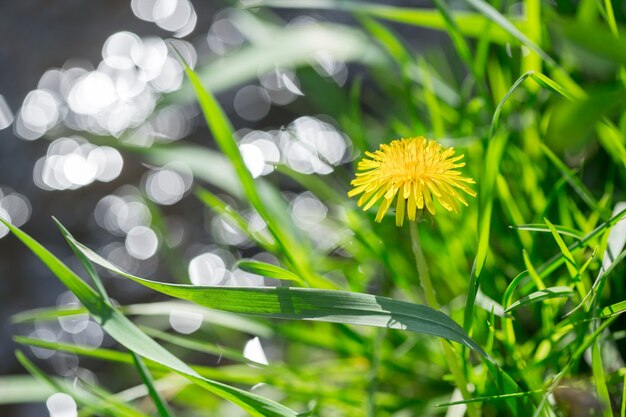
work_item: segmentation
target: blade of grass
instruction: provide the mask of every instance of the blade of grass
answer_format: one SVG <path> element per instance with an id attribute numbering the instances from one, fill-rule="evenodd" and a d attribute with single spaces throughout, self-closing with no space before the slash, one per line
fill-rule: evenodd
<path id="1" fill-rule="evenodd" d="M 583 237 L 583 239 L 568 246 L 568 250 L 573 253 L 578 250 L 589 245 L 591 241 L 597 238 L 601 234 L 605 232 L 621 220 L 626 217 L 626 209 L 620 212 L 606 221 L 597 226 L 596 228 Z M 537 271 L 542 278 L 548 275 L 565 262 L 565 259 L 561 253 L 555 255 L 538 268 Z"/>
<path id="2" fill-rule="evenodd" d="M 48 384 L 41 381 L 30 375 L 5 375 L 0 377 L 0 405 L 16 404 L 25 403 L 44 402 L 51 395 L 55 393 L 55 389 Z"/>
<path id="3" fill-rule="evenodd" d="M 604 371 L 599 343 L 596 338 L 592 346 L 592 366 L 593 376 L 598 397 L 603 406 L 603 411 L 602 413 L 603 417 L 613 417 L 613 414 L 611 410 L 611 401 L 607 387 L 606 376 Z"/>
<path id="4" fill-rule="evenodd" d="M 6 227 L 34 253 L 80 301 L 89 311 L 94 318 L 111 337 L 130 350 L 146 358 L 165 366 L 211 392 L 238 405 L 252 415 L 259 417 L 273 416 L 278 417 L 296 417 L 296 412 L 275 402 L 251 393 L 202 377 L 196 372 L 149 337 L 117 310 L 105 303 L 99 295 L 64 264 L 39 243 L 18 228 L 2 220 Z M 70 243 L 74 240 L 67 234 Z"/>
<path id="5" fill-rule="evenodd" d="M 286 228 L 281 225 L 278 216 L 273 216 L 260 196 L 252 176 L 245 164 L 234 137 L 234 132 L 232 126 L 215 97 L 204 87 L 199 77 L 183 60 L 185 72 L 193 87 L 208 125 L 218 146 L 232 163 L 247 199 L 267 224 L 269 230 L 280 247 L 281 251 L 298 273 L 309 285 L 329 287 L 329 283 L 314 274 L 308 260 L 307 251 L 291 236 L 287 232 Z"/>
<path id="6" fill-rule="evenodd" d="M 542 25 L 543 21 L 541 11 L 541 0 L 527 0 L 524 2 L 526 18 L 525 33 L 530 41 L 538 45 L 541 45 L 542 35 Z M 541 57 L 536 54 L 530 53 L 522 57 L 522 71 L 541 71 Z"/>
<path id="7" fill-rule="evenodd" d="M 132 353 L 126 353 L 108 349 L 101 348 L 93 349 L 92 347 L 82 346 L 69 343 L 57 342 L 43 340 L 24 337 L 20 337 L 15 341 L 25 345 L 72 353 L 81 356 L 106 361 L 110 363 L 115 363 L 133 366 L 134 362 Z M 265 383 L 270 382 L 266 377 L 258 378 L 259 368 L 251 368 L 249 367 L 243 368 L 250 373 L 240 372 L 230 372 L 223 367 L 190 365 L 190 368 L 202 375 L 209 375 L 213 378 L 224 381 L 241 384 L 253 384 L 261 381 Z M 145 365 L 156 374 L 170 374 L 171 368 L 156 362 L 148 361 Z M 267 366 L 263 368 L 267 371 Z"/>
<path id="8" fill-rule="evenodd" d="M 621 404 L 621 411 L 620 413 L 621 417 L 626 417 L 626 374 L 625 372 L 623 379 L 622 403 Z"/>
<path id="9" fill-rule="evenodd" d="M 198 178 L 226 192 L 230 195 L 241 200 L 245 197 L 242 187 L 238 180 L 233 166 L 224 155 L 209 148 L 192 144 L 180 144 L 166 146 L 153 146 L 149 148 L 143 148 L 137 152 L 146 158 L 152 164 L 161 166 L 176 161 L 184 162 L 191 170 L 196 178 Z"/>
<path id="10" fill-rule="evenodd" d="M 469 4 L 508 33 L 537 54 L 545 61 L 552 66 L 557 66 L 556 61 L 552 58 L 535 43 L 492 6 L 483 0 L 464 0 Z"/>
<path id="11" fill-rule="evenodd" d="M 144 332 L 150 336 L 177 346 L 183 347 L 188 349 L 217 356 L 222 357 L 239 362 L 254 364 L 256 366 L 263 366 L 263 365 L 249 360 L 238 350 L 227 348 L 209 343 L 204 340 L 195 339 L 188 337 L 183 337 L 175 335 L 158 330 L 146 327 L 141 327 Z"/>
<path id="12" fill-rule="evenodd" d="M 608 267 L 605 268 L 604 266 L 600 269 L 599 273 L 590 290 L 582 299 L 579 304 L 566 314 L 566 317 L 576 312 L 586 304 L 588 305 L 593 304 L 601 290 L 603 286 L 605 281 L 616 266 L 620 264 L 626 257 L 626 251 L 623 251 L 610 263 Z"/>
<path id="13" fill-rule="evenodd" d="M 600 314 L 601 319 L 602 318 L 606 318 L 616 316 L 621 314 L 625 312 L 626 310 L 626 300 L 623 301 L 619 302 L 603 308 Z"/>
<path id="14" fill-rule="evenodd" d="M 75 245 L 93 262 L 113 272 L 164 294 L 191 301 L 203 306 L 244 314 L 283 319 L 312 320 L 393 328 L 437 336 L 459 343 L 486 357 L 483 349 L 467 335 L 459 325 L 444 314 L 425 306 L 367 294 L 323 290 L 307 288 L 271 287 L 225 287 L 197 286 L 162 283 L 137 277 L 122 270 L 75 240 Z"/>
<path id="15" fill-rule="evenodd" d="M 418 59 L 418 66 L 421 72 L 423 81 L 423 100 L 428 110 L 430 117 L 432 131 L 435 136 L 440 138 L 445 137 L 445 125 L 441 113 L 440 104 L 436 96 L 431 78 L 431 70 L 430 68 L 424 59 Z"/>
<path id="16" fill-rule="evenodd" d="M 572 279 L 578 280 L 579 276 L 579 269 L 576 261 L 574 257 L 570 251 L 562 238 L 552 223 L 545 217 L 544 220 L 555 240 L 565 259 L 566 266 L 569 272 Z"/>
<path id="17" fill-rule="evenodd" d="M 406 105 L 407 115 L 412 126 L 418 126 L 419 122 L 416 118 L 418 113 L 418 109 L 414 95 L 410 93 L 413 83 L 411 69 L 414 64 L 414 60 L 411 55 L 397 35 L 392 32 L 392 30 L 365 14 L 357 13 L 356 17 L 363 26 L 369 33 L 384 49 L 401 71 L 402 87 L 405 93 L 402 96 Z"/>
<path id="18" fill-rule="evenodd" d="M 473 77 L 475 82 L 477 83 L 478 90 L 483 98 L 487 98 L 488 96 L 487 90 L 483 78 L 483 73 L 476 67 L 474 57 L 471 52 L 469 45 L 465 39 L 459 26 L 455 20 L 452 12 L 444 0 L 434 0 L 434 5 L 443 17 L 447 32 L 459 56 Z"/>
<path id="19" fill-rule="evenodd" d="M 253 241 L 270 252 L 276 251 L 275 245 L 257 233 L 253 233 L 250 229 L 247 221 L 238 212 L 228 205 L 213 193 L 201 187 L 197 187 L 194 192 L 198 199 L 217 214 L 227 217 L 230 220 Z"/>
<path id="20" fill-rule="evenodd" d="M 292 281 L 300 284 L 306 287 L 306 283 L 298 276 L 292 272 L 278 266 L 262 262 L 249 260 L 241 260 L 236 263 L 236 266 L 247 272 L 271 278 L 282 280 Z"/>
<path id="21" fill-rule="evenodd" d="M 149 394 L 158 412 L 161 417 L 169 417 L 173 416 L 166 402 L 155 387 L 153 378 L 141 357 L 135 353 L 131 352 L 134 364 L 140 375 L 143 383 L 147 388 Z"/>
<path id="22" fill-rule="evenodd" d="M 474 318 L 474 306 L 477 292 L 480 286 L 482 270 L 486 260 L 489 246 L 489 241 L 491 225 L 491 219 L 493 208 L 493 201 L 495 193 L 496 180 L 499 168 L 499 163 L 502 158 L 506 144 L 508 139 L 507 135 L 500 135 L 492 137 L 487 148 L 487 153 L 483 164 L 479 194 L 478 243 L 475 260 L 471 272 L 466 305 L 464 315 L 464 327 L 466 331 L 471 332 Z"/>
<path id="23" fill-rule="evenodd" d="M 534 390 L 532 391 L 520 392 L 488 396 L 480 397 L 476 397 L 468 400 L 464 400 L 454 401 L 437 404 L 436 407 L 449 407 L 455 405 L 471 403 L 480 402 L 482 403 L 487 402 L 498 401 L 505 400 L 511 398 L 525 397 L 530 396 L 534 394 L 542 392 L 542 390 Z"/>
<path id="24" fill-rule="evenodd" d="M 147 387 L 149 394 L 153 401 L 161 417 L 170 417 L 172 416 L 166 404 L 154 387 L 154 382 L 149 372 L 140 356 L 133 352 L 131 352 L 136 369 L 137 369 L 144 384 Z M 72 249 L 89 276 L 105 303 L 110 304 L 110 299 L 103 284 L 92 263 L 78 251 L 76 247 L 70 245 Z M 67 240 L 67 231 L 61 223 L 55 218 L 53 218 L 57 225 L 64 233 L 64 236 Z"/>
<path id="25" fill-rule="evenodd" d="M 551 229 L 545 224 L 537 223 L 531 224 L 524 224 L 508 226 L 512 229 L 539 232 L 544 232 L 551 233 Z M 568 236 L 574 238 L 578 240 L 582 240 L 583 236 L 579 231 L 573 228 L 559 225 L 553 225 L 555 231 L 559 234 Z"/>
<path id="26" fill-rule="evenodd" d="M 507 134 L 495 135 L 503 107 L 514 92 L 528 78 L 538 83 L 543 87 L 562 95 L 570 97 L 566 90 L 547 77 L 534 72 L 527 72 L 518 78 L 498 104 L 493 115 L 488 137 L 489 141 L 482 169 L 481 182 L 479 193 L 478 245 L 468 287 L 467 300 L 464 315 L 464 329 L 471 333 L 474 317 L 473 313 L 476 295 L 481 282 L 481 274 L 488 253 L 493 205 L 497 177 L 499 173 L 499 167 L 508 139 Z"/>
<path id="27" fill-rule="evenodd" d="M 260 39 L 259 32 L 255 32 L 255 42 L 243 46 L 237 51 L 214 60 L 198 69 L 198 75 L 203 85 L 215 92 L 225 91 L 247 81 L 256 79 L 258 75 L 274 71 L 277 67 L 294 68 L 309 66 L 320 50 L 328 51 L 333 57 L 344 62 L 356 61 L 371 64 L 381 61 L 383 57 L 379 49 L 361 32 L 345 25 L 318 22 L 314 25 L 271 25 L 256 19 L 257 22 L 265 26 L 269 35 Z M 179 90 L 165 96 L 165 104 L 191 102 L 195 98 L 193 87 L 188 84 Z"/>
<path id="28" fill-rule="evenodd" d="M 591 209 L 601 214 L 604 219 L 610 217 L 610 213 L 605 208 L 601 207 L 598 202 L 588 189 L 576 175 L 546 146 L 542 144 L 541 149 L 548 158 L 557 168 L 580 197 Z"/>
<path id="29" fill-rule="evenodd" d="M 572 288 L 565 286 L 556 286 L 554 287 L 549 287 L 532 293 L 512 303 L 505 311 L 505 313 L 510 313 L 522 307 L 545 300 L 549 299 L 570 297 L 574 294 L 574 290 Z"/>
<path id="30" fill-rule="evenodd" d="M 28 372 L 43 383 L 49 386 L 56 392 L 60 392 L 69 395 L 78 403 L 88 408 L 113 417 L 148 417 L 148 416 L 123 403 L 117 401 L 111 398 L 106 402 L 88 392 L 83 388 L 77 389 L 64 384 L 47 375 L 26 357 L 19 349 L 16 353 L 17 359 Z"/>
<path id="31" fill-rule="evenodd" d="M 213 310 L 201 307 L 191 303 L 180 301 L 166 301 L 162 302 L 146 303 L 129 305 L 120 307 L 121 312 L 128 315 L 151 316 L 170 315 L 171 311 L 176 310 L 188 311 L 202 315 L 203 322 L 209 323 L 214 326 L 222 327 L 246 333 L 265 338 L 272 338 L 274 334 L 273 330 L 267 325 L 256 320 L 217 310 Z M 33 322 L 39 320 L 55 320 L 61 317 L 69 316 L 88 313 L 88 310 L 84 308 L 60 309 L 56 307 L 25 311 L 12 316 L 12 322 L 17 324 Z"/>
<path id="32" fill-rule="evenodd" d="M 431 9 L 423 9 L 391 6 L 365 2 L 340 0 L 300 0 L 296 2 L 285 0 L 263 0 L 254 3 L 255 7 L 260 6 L 265 6 L 281 8 L 307 8 L 341 10 L 369 15 L 373 17 L 416 26 L 443 31 L 447 30 L 445 19 L 438 11 Z M 465 36 L 480 38 L 487 36 L 495 43 L 504 44 L 515 39 L 498 25 L 489 26 L 488 31 L 484 33 L 485 23 L 489 20 L 480 14 L 464 11 L 454 11 L 452 15 L 461 33 Z"/>
<path id="33" fill-rule="evenodd" d="M 90 346 L 84 346 L 60 342 L 52 341 L 22 336 L 14 336 L 13 339 L 15 343 L 29 346 L 33 346 L 45 349 L 54 350 L 61 350 L 71 352 L 82 356 L 86 356 L 104 361 L 131 364 L 133 363 L 132 357 L 128 353 L 124 353 L 116 350 L 103 348 L 94 348 Z"/>
<path id="34" fill-rule="evenodd" d="M 552 27 L 556 29 L 556 32 L 579 48 L 590 54 L 612 61 L 621 65 L 626 65 L 626 38 L 622 37 L 617 37 L 604 25 L 597 22 L 592 22 L 582 25 L 578 22 L 570 19 L 558 18 L 551 21 Z"/>

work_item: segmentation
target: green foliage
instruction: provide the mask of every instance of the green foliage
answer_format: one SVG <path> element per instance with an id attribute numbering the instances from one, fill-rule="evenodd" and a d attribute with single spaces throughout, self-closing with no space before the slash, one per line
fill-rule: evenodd
<path id="1" fill-rule="evenodd" d="M 64 380 L 49 377 L 21 352 L 17 357 L 36 380 L 0 377 L 0 403 L 44 400 L 52 392 L 69 392 L 82 408 L 82 415 L 238 416 L 243 411 L 255 416 L 401 416 L 443 414 L 448 407 L 467 406 L 468 415 L 560 416 L 581 405 L 558 395 L 560 389 L 579 387 L 601 406 L 603 416 L 624 412 L 626 401 L 622 398 L 624 339 L 624 238 L 626 174 L 625 35 L 623 12 L 608 1 L 555 2 L 524 1 L 526 19 L 514 14 L 506 2 L 467 1 L 461 5 L 439 0 L 429 9 L 335 0 L 265 0 L 235 14 L 259 40 L 219 60 L 186 70 L 189 83 L 165 99 L 164 103 L 198 101 L 215 148 L 182 142 L 136 149 L 99 138 L 154 165 L 185 162 L 198 182 L 194 195 L 212 214 L 225 219 L 276 262 L 239 259 L 239 269 L 275 280 L 272 287 L 189 286 L 186 277 L 176 277 L 177 284 L 129 273 L 78 242 L 61 226 L 62 233 L 85 269 L 93 287 L 22 230 L 6 225 L 83 304 L 71 310 L 48 309 L 20 312 L 13 320 L 22 324 L 88 312 L 117 343 L 114 347 L 93 349 L 77 344 L 16 336 L 17 344 L 68 352 L 108 363 L 143 388 L 139 396 L 129 396 L 127 380 L 115 380 L 115 401 L 103 402 L 109 391 L 86 383 L 72 391 Z M 328 114 L 350 138 L 356 155 L 400 136 L 430 136 L 465 153 L 464 174 L 477 180 L 478 199 L 458 213 L 440 212 L 420 222 L 418 233 L 396 227 L 389 217 L 379 224 L 346 196 L 354 167 L 344 163 L 327 176 L 302 174 L 280 163 L 273 174 L 254 179 L 248 171 L 232 126 L 215 95 L 279 64 L 298 69 L 307 110 Z M 328 210 L 319 226 L 336 233 L 336 239 L 324 246 L 294 220 L 281 190 L 310 191 Z M 274 8 L 321 9 L 354 15 L 357 25 L 284 26 L 276 23 Z M 358 61 L 364 71 L 342 88 L 312 71 L 308 64 L 318 48 L 331 51 L 339 60 Z M 120 306 L 111 301 L 97 267 L 124 278 L 119 285 L 138 285 L 176 300 Z M 450 42 L 445 54 L 407 43 L 398 33 L 415 28 L 445 33 Z M 192 336 L 169 332 L 164 316 L 177 309 L 201 315 L 205 325 Z M 269 364 L 259 364 L 240 352 L 242 346 L 253 335 L 273 346 Z M 428 306 L 419 281 L 429 271 L 428 297 L 437 296 L 440 311 Z M 261 233 L 242 212 L 257 213 L 267 227 Z M 224 363 L 205 365 L 215 356 L 226 359 Z M 419 272 L 411 250 L 421 255 Z"/>

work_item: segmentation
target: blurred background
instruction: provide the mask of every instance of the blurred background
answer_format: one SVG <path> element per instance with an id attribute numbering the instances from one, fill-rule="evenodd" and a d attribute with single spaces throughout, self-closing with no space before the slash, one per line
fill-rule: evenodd
<path id="1" fill-rule="evenodd" d="M 208 150 L 202 155 L 186 145 L 178 148 L 181 158 L 160 152 L 175 141 L 214 147 L 189 87 L 184 85 L 182 68 L 168 44 L 175 47 L 217 95 L 237 130 L 245 160 L 255 177 L 268 175 L 279 160 L 300 173 L 330 174 L 335 166 L 353 160 L 357 153 L 333 116 L 345 112 L 347 81 L 361 76 L 363 63 L 380 59 L 380 50 L 349 26 L 355 23 L 348 13 L 283 9 L 275 12 L 234 9 L 226 2 L 191 2 L 187 0 L 45 1 L 4 1 L 0 2 L 0 210 L 0 215 L 25 229 L 76 270 L 80 269 L 51 219 L 55 215 L 78 238 L 123 267 L 144 276 L 169 277 L 201 284 L 207 275 L 234 284 L 258 279 L 232 267 L 242 253 L 268 261 L 271 255 L 257 254 L 246 237 L 218 216 L 211 216 L 195 198 L 186 198 L 194 182 L 192 170 L 215 189 L 226 188 L 233 182 Z M 17 333 L 96 346 L 111 344 L 96 323 L 85 319 L 67 323 L 48 322 L 20 327 L 11 324 L 10 315 L 32 308 L 77 304 L 75 299 L 47 270 L 0 226 L 0 374 L 19 374 L 25 372 L 15 359 L 12 335 Z M 332 247 L 333 233 L 320 225 L 328 209 L 310 193 L 298 193 L 294 184 L 283 179 L 281 188 L 292 205 L 293 218 L 323 246 Z M 32 348 L 33 355 L 50 360 L 51 373 L 94 378 L 99 365 L 93 363 L 89 372 L 75 355 Z M 154 299 L 154 295 L 135 285 L 108 280 L 115 298 L 123 304 Z M 427 30 L 400 28 L 422 48 L 430 44 L 449 45 L 444 36 Z M 0 406 L 1 415 L 23 416 L 44 415 L 45 405 Z M 248 220 L 262 230 L 263 224 L 257 214 L 248 211 Z M 286 44 L 281 50 L 266 46 L 274 41 Z M 311 100 L 307 98 L 310 88 L 317 92 Z"/>

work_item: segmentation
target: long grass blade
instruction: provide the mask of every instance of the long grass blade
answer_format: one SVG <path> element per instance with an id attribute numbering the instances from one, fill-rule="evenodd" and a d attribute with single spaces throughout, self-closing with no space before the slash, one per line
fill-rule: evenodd
<path id="1" fill-rule="evenodd" d="M 441 337 L 461 344 L 487 357 L 482 348 L 467 335 L 459 325 L 444 314 L 425 306 L 367 294 L 323 290 L 307 288 L 271 287 L 230 287 L 198 286 L 162 283 L 137 277 L 122 270 L 75 240 L 75 245 L 93 262 L 109 270 L 147 287 L 174 297 L 191 301 L 203 306 L 243 314 L 283 319 L 313 320 L 339 323 L 365 325 L 406 330 Z"/>
<path id="2" fill-rule="evenodd" d="M 535 303 L 549 299 L 570 297 L 574 294 L 574 290 L 572 288 L 565 286 L 556 286 L 554 287 L 549 287 L 532 293 L 512 303 L 505 311 L 505 313 L 510 313 L 522 307 Z"/>
<path id="3" fill-rule="evenodd" d="M 165 366 L 211 392 L 238 405 L 253 416 L 295 417 L 298 413 L 275 402 L 251 393 L 203 377 L 165 349 L 144 333 L 117 310 L 105 303 L 99 295 L 56 257 L 27 234 L 9 223 L 3 221 L 6 227 L 32 251 L 77 297 L 95 319 L 111 337 L 130 350 L 146 358 Z"/>
<path id="4" fill-rule="evenodd" d="M 290 235 L 286 227 L 281 224 L 281 216 L 274 215 L 266 205 L 260 194 L 253 178 L 245 163 L 235 140 L 233 127 L 216 99 L 203 85 L 198 75 L 183 61 L 185 72 L 193 87 L 208 125 L 217 144 L 233 165 L 247 199 L 265 221 L 270 232 L 280 247 L 282 252 L 291 264 L 308 284 L 329 287 L 329 283 L 315 275 L 307 261 L 309 258 L 306 254 L 306 249 Z"/>
<path id="5" fill-rule="evenodd" d="M 135 353 L 131 352 L 134 364 L 138 371 L 145 386 L 147 387 L 149 395 L 155 405 L 160 417 L 171 417 L 173 416 L 166 402 L 155 387 L 153 378 L 141 357 Z"/>

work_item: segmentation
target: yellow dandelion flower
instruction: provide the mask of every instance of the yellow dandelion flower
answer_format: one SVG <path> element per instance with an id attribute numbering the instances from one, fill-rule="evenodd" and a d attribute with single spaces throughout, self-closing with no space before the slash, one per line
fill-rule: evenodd
<path id="1" fill-rule="evenodd" d="M 455 151 L 453 147 L 444 147 L 434 141 L 423 137 L 394 140 L 389 144 L 383 144 L 374 153 L 366 152 L 367 157 L 358 162 L 356 177 L 350 184 L 354 187 L 348 194 L 349 198 L 362 194 L 356 204 L 366 211 L 382 198 L 383 200 L 377 213 L 376 221 L 380 222 L 397 195 L 396 210 L 396 226 L 402 226 L 405 216 L 412 221 L 416 219 L 417 211 L 425 208 L 433 215 L 435 214 L 434 199 L 447 210 L 457 212 L 459 208 L 457 200 L 467 207 L 468 203 L 458 191 L 458 189 L 473 197 L 477 194 L 466 184 L 475 184 L 473 179 L 464 177 L 456 169 L 464 166 L 465 162 L 459 162 L 464 155 L 454 156 Z"/>

